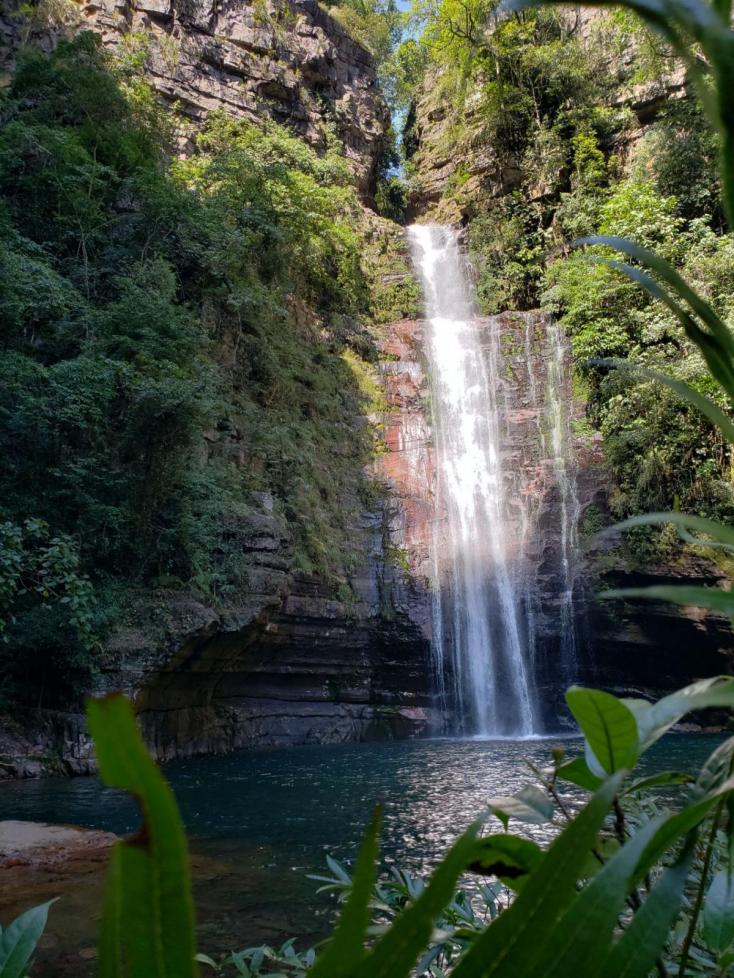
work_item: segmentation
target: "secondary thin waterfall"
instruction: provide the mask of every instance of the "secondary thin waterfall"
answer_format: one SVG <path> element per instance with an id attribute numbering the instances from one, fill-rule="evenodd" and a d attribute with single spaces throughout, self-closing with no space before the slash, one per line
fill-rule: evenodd
<path id="1" fill-rule="evenodd" d="M 446 518 L 437 521 L 434 549 L 435 574 L 434 645 L 439 686 L 444 688 L 448 677 L 461 731 L 472 736 L 529 736 L 540 729 L 526 616 L 523 611 L 523 582 L 518 572 L 519 542 L 510 535 L 503 456 L 503 426 L 500 334 L 496 321 L 483 334 L 474 307 L 472 292 L 455 233 L 448 228 L 416 225 L 408 230 L 414 261 L 423 284 L 428 322 L 427 349 L 432 385 L 431 391 L 437 482 L 437 512 Z"/>

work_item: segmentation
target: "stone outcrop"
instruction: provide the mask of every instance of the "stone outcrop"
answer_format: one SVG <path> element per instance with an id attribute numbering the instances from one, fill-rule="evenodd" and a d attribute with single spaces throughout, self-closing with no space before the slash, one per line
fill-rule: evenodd
<path id="1" fill-rule="evenodd" d="M 0 72 L 10 70 L 19 45 L 30 41 L 48 50 L 63 36 L 84 29 L 97 32 L 107 48 L 119 50 L 124 44 L 129 54 L 143 59 L 146 77 L 162 99 L 176 110 L 181 122 L 182 152 L 211 111 L 222 110 L 234 117 L 255 120 L 269 118 L 285 123 L 314 147 L 323 148 L 332 125 L 341 141 L 363 197 L 371 197 L 377 161 L 384 149 L 389 112 L 377 89 L 375 69 L 370 55 L 314 0 L 266 0 L 262 2 L 229 0 L 62 0 L 44 15 L 43 3 L 32 21 L 21 13 L 21 3 L 4 4 L 0 16 Z"/>
<path id="2" fill-rule="evenodd" d="M 271 500 L 263 493 L 260 511 L 243 518 L 239 536 L 248 567 L 248 583 L 221 607 L 209 607 L 186 592 L 158 590 L 131 598 L 127 625 L 117 629 L 101 653 L 93 693 L 124 692 L 133 700 L 144 734 L 155 755 L 161 759 L 258 746 L 276 746 L 418 736 L 438 725 L 431 705 L 426 589 L 395 561 L 389 522 L 402 527 L 398 501 L 388 495 L 379 510 L 363 515 L 364 564 L 353 575 L 351 592 L 346 596 L 318 579 L 292 573 L 290 545 L 283 521 L 273 513 Z M 33 733 L 0 743 L 0 777 L 34 777 L 44 774 L 85 774 L 94 770 L 93 753 L 81 715 L 45 712 L 32 720 Z"/>

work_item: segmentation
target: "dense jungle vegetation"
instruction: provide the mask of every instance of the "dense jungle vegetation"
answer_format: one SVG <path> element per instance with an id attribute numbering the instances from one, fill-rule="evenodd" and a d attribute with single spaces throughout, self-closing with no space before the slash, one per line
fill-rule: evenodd
<path id="1" fill-rule="evenodd" d="M 143 587 L 189 588 L 209 601 L 222 602 L 245 582 L 242 519 L 267 491 L 292 538 L 295 566 L 339 582 L 352 566 L 354 511 L 366 502 L 362 468 L 372 449 L 372 433 L 362 418 L 376 396 L 368 363 L 375 353 L 362 325 L 373 302 L 362 256 L 361 209 L 334 135 L 321 157 L 276 124 L 252 125 L 213 115 L 187 160 L 175 157 L 171 118 L 155 100 L 143 77 L 144 54 L 132 43 L 115 60 L 103 53 L 97 37 L 84 33 L 47 56 L 27 51 L 0 103 L 0 317 L 3 323 L 0 359 L 0 619 L 2 625 L 0 702 L 24 697 L 25 682 L 42 676 L 44 706 L 64 701 L 87 681 L 97 643 Z"/>

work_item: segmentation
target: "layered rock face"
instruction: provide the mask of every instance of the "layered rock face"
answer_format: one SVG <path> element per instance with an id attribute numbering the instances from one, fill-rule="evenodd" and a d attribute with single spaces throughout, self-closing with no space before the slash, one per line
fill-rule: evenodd
<path id="1" fill-rule="evenodd" d="M 103 650 L 93 692 L 97 695 L 120 690 L 132 698 L 145 736 L 154 754 L 161 759 L 258 746 L 277 746 L 419 736 L 440 725 L 431 701 L 428 590 L 392 558 L 400 543 L 391 544 L 390 521 L 398 533 L 404 522 L 398 497 L 363 518 L 364 560 L 352 579 L 352 593 L 346 597 L 318 579 L 292 573 L 290 547 L 284 525 L 265 496 L 261 512 L 243 518 L 240 537 L 249 568 L 247 586 L 222 607 L 210 608 L 184 592 L 157 590 L 132 598 L 128 626 L 118 628 Z M 81 715 L 45 712 L 39 719 L 32 738 L 0 739 L 0 777 L 33 777 L 46 773 L 88 774 L 94 769 L 93 752 Z"/>
<path id="2" fill-rule="evenodd" d="M 122 45 L 131 54 L 144 59 L 146 76 L 160 96 L 179 113 L 182 123 L 182 151 L 210 112 L 220 109 L 237 118 L 256 120 L 268 117 L 288 125 L 314 147 L 325 147 L 328 125 L 332 125 L 353 168 L 360 192 L 367 198 L 371 195 L 377 161 L 384 147 L 389 118 L 387 109 L 375 86 L 376 78 L 372 57 L 341 28 L 315 0 L 266 0 L 246 3 L 229 0 L 64 0 L 53 8 L 51 23 L 40 15 L 30 23 L 20 13 L 20 4 L 3 5 L 0 19 L 0 69 L 10 69 L 19 45 L 30 42 L 49 50 L 62 35 L 86 29 L 99 33 L 106 47 L 120 50 Z"/>

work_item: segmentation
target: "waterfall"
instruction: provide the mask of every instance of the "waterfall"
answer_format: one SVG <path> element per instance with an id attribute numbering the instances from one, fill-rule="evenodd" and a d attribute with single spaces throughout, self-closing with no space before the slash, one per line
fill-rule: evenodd
<path id="1" fill-rule="evenodd" d="M 417 225 L 408 230 L 413 258 L 423 284 L 427 316 L 426 350 L 431 380 L 431 402 L 436 470 L 436 527 L 433 541 L 435 574 L 434 649 L 439 686 L 448 674 L 460 732 L 470 736 L 529 736 L 540 728 L 524 603 L 519 542 L 510 530 L 503 450 L 507 413 L 501 371 L 502 356 L 499 324 L 495 319 L 485 333 L 474 309 L 472 293 L 455 233 L 447 228 Z"/>
<path id="2" fill-rule="evenodd" d="M 435 519 L 432 534 L 432 597 L 433 649 L 437 695 L 454 718 L 453 731 L 468 736 L 527 737 L 559 725 L 562 691 L 574 681 L 577 669 L 578 565 L 578 526 L 581 509 L 577 489 L 568 345 L 560 327 L 542 314 L 526 313 L 480 318 L 475 309 L 470 277 L 454 230 L 420 224 L 409 229 L 409 244 L 425 297 L 424 353 L 430 384 Z"/>

